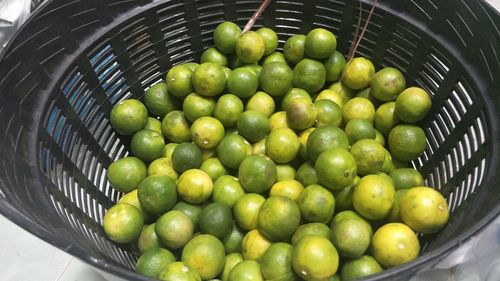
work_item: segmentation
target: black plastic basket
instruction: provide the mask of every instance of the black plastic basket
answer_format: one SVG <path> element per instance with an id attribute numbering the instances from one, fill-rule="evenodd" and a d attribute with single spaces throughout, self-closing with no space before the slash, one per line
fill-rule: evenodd
<path id="1" fill-rule="evenodd" d="M 192 60 L 198 60 L 203 49 L 213 45 L 211 37 L 215 27 L 225 19 L 243 26 L 261 1 L 199 0 L 195 1 L 101 0 L 53 0 L 40 8 L 9 44 L 0 62 L 0 130 L 3 134 L 0 146 L 0 210 L 3 215 L 30 232 L 109 274 L 128 279 L 149 280 L 132 272 L 136 256 L 130 249 L 111 242 L 104 235 L 101 225 L 103 214 L 121 195 L 106 182 L 106 169 L 112 161 L 128 154 L 127 142 L 114 133 L 109 124 L 108 117 L 113 104 L 128 97 L 142 98 L 145 88 L 162 79 L 172 65 Z M 500 167 L 500 53 L 499 14 L 484 2 L 477 0 L 387 0 L 379 2 L 357 54 L 371 59 L 377 67 L 394 66 L 403 71 L 409 84 L 424 87 L 433 97 L 433 107 L 429 117 L 422 122 L 428 136 L 428 145 L 423 155 L 413 164 L 424 176 L 428 185 L 440 190 L 447 198 L 451 212 L 450 222 L 443 231 L 423 242 L 423 255 L 411 263 L 385 271 L 368 280 L 406 280 L 420 270 L 434 265 L 448 253 L 459 246 L 500 214 L 500 178 L 497 173 Z M 316 26 L 326 27 L 337 35 L 339 51 L 347 53 L 358 20 L 359 2 L 350 0 L 273 1 L 255 26 L 270 26 L 278 32 L 281 47 L 290 34 L 304 33 Z M 363 1 L 366 15 L 372 1 Z"/>

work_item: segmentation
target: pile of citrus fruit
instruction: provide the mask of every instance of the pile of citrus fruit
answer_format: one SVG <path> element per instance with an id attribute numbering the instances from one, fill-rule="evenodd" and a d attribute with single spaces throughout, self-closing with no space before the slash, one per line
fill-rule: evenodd
<path id="1" fill-rule="evenodd" d="M 174 66 L 167 72 L 165 83 L 158 83 L 147 89 L 143 101 L 132 99 L 122 101 L 113 108 L 110 117 L 111 126 L 120 134 L 131 136 L 130 150 L 132 155 L 113 162 L 106 171 L 110 184 L 125 195 L 106 214 L 103 221 L 104 231 L 112 241 L 136 245 L 141 254 L 136 265 L 136 272 L 163 280 L 221 280 L 225 281 L 268 280 L 349 280 L 370 275 L 415 259 L 421 252 L 417 233 L 435 233 L 444 227 L 449 217 L 447 203 L 439 192 L 425 186 L 421 173 L 407 165 L 422 154 L 426 146 L 426 133 L 417 125 L 431 109 L 431 99 L 426 91 L 417 87 L 407 87 L 403 74 L 395 68 L 387 67 L 376 71 L 371 61 L 360 56 L 348 61 L 336 49 L 336 36 L 326 29 L 317 28 L 304 35 L 294 35 L 287 40 L 281 53 L 277 51 L 278 36 L 272 29 L 264 28 L 243 33 L 235 23 L 222 22 L 213 34 L 215 46 L 204 51 L 199 64 L 192 62 Z"/>

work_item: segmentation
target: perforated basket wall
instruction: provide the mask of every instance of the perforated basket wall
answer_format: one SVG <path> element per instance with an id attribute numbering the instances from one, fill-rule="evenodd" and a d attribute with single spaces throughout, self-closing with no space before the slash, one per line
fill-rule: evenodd
<path id="1" fill-rule="evenodd" d="M 234 21 L 242 27 L 261 1 L 209 0 L 205 1 L 55 0 L 42 6 L 16 36 L 7 48 L 0 62 L 0 130 L 3 134 L 0 146 L 0 209 L 3 214 L 30 232 L 105 271 L 128 279 L 147 280 L 128 270 L 133 267 L 136 256 L 131 249 L 110 242 L 103 233 L 101 226 L 103 214 L 121 195 L 110 187 L 106 179 L 106 169 L 111 162 L 128 154 L 128 140 L 117 135 L 110 127 L 108 118 L 112 105 L 128 97 L 142 98 L 145 88 L 163 79 L 166 72 L 172 65 L 198 59 L 203 49 L 213 45 L 211 38 L 214 28 L 224 20 Z M 377 67 L 394 66 L 402 71 L 411 85 L 423 86 L 433 97 L 433 107 L 429 117 L 423 121 L 428 141 L 424 154 L 412 164 L 422 172 L 428 185 L 440 190 L 447 198 L 452 213 L 449 225 L 441 232 L 423 242 L 423 255 L 413 262 L 375 276 L 371 280 L 405 280 L 421 268 L 430 266 L 483 227 L 500 213 L 499 166 L 500 54 L 499 14 L 483 2 L 476 0 L 386 0 L 380 1 L 357 54 L 371 59 Z M 269 26 L 278 32 L 281 47 L 290 34 L 305 33 L 313 27 L 326 27 L 338 36 L 338 49 L 346 54 L 358 20 L 358 1 L 337 0 L 277 1 L 272 2 L 256 26 Z M 371 2 L 364 0 L 365 14 Z"/>

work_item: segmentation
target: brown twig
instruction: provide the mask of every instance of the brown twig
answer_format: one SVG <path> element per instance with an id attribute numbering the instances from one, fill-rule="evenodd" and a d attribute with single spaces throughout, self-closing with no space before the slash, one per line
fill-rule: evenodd
<path id="1" fill-rule="evenodd" d="M 241 34 L 242 34 L 248 31 L 252 28 L 256 21 L 262 14 L 265 10 L 271 1 L 272 0 L 264 0 L 260 6 L 249 20 L 245 26 Z"/>
<path id="2" fill-rule="evenodd" d="M 355 39 L 356 43 L 354 46 L 355 47 L 351 49 L 350 55 L 348 61 L 349 62 L 352 60 L 360 43 L 363 38 L 365 32 L 373 14 L 376 6 L 377 4 L 377 0 L 374 0 L 372 7 L 369 13 L 364 26 L 363 27 L 361 33 L 358 38 Z M 359 29 L 360 24 L 360 20 L 359 19 L 358 27 Z"/>
<path id="3" fill-rule="evenodd" d="M 359 1 L 359 9 L 358 20 L 354 34 L 349 51 L 347 58 L 350 60 L 352 59 L 353 50 L 356 43 L 358 39 L 360 27 L 361 27 L 361 23 L 363 12 L 363 10 L 362 1 Z"/>

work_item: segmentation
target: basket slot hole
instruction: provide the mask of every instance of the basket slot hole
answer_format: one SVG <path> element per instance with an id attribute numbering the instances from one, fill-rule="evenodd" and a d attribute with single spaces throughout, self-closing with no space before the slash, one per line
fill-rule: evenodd
<path id="1" fill-rule="evenodd" d="M 467 48 L 467 45 L 464 39 L 462 38 L 461 33 L 449 19 L 446 19 L 446 22 L 449 26 L 456 36 L 456 37 L 462 44 L 464 48 Z"/>
<path id="2" fill-rule="evenodd" d="M 434 12 L 436 12 L 438 8 L 430 1 L 426 0 L 427 1 L 420 1 L 410 0 L 410 1 L 416 9 L 417 9 L 425 16 L 428 21 L 431 21 L 432 19 L 431 15 L 429 14 L 434 14 Z"/>

